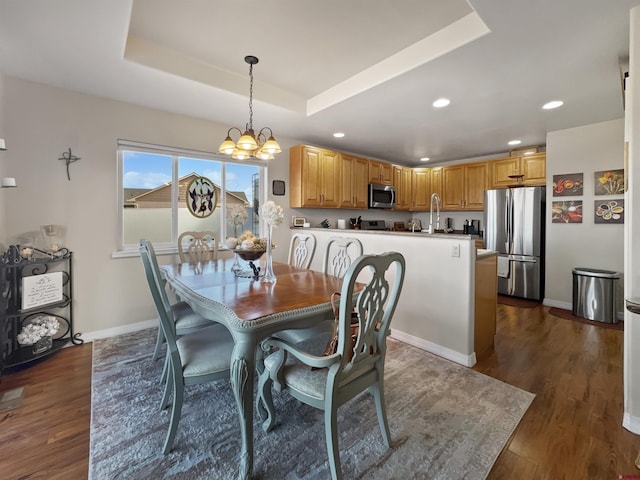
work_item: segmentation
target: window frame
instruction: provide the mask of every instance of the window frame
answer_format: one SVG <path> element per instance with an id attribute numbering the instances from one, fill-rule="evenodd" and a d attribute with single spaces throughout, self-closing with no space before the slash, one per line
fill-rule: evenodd
<path id="1" fill-rule="evenodd" d="M 181 157 L 219 162 L 221 166 L 221 197 L 216 208 L 226 209 L 226 164 L 235 164 L 250 165 L 258 167 L 259 179 L 258 195 L 261 206 L 267 199 L 267 183 L 268 163 L 258 159 L 251 159 L 240 161 L 236 161 L 225 155 L 183 148 L 157 145 L 129 140 L 118 139 L 117 152 L 117 212 L 118 224 L 116 241 L 117 251 L 124 254 L 138 252 L 139 244 L 124 244 L 124 151 L 133 151 L 170 156 L 172 161 L 171 210 L 171 242 L 153 243 L 157 253 L 177 253 L 178 225 L 179 161 Z M 227 221 L 224 221 L 226 215 L 221 215 L 221 223 L 220 227 L 221 235 L 220 244 L 228 235 Z M 260 224 L 261 235 L 265 225 Z"/>

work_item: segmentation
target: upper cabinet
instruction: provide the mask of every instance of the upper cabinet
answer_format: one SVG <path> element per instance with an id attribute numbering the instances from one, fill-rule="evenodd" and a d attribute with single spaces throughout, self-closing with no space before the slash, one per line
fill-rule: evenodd
<path id="1" fill-rule="evenodd" d="M 431 180 L 431 168 L 414 168 L 411 173 L 412 185 L 412 195 L 410 205 L 410 211 L 429 211 L 430 198 L 432 193 Z"/>
<path id="2" fill-rule="evenodd" d="M 491 188 L 504 188 L 512 186 L 527 185 L 525 186 L 545 185 L 546 181 L 546 153 L 538 153 L 533 155 L 517 156 L 490 161 Z"/>
<path id="3" fill-rule="evenodd" d="M 378 184 L 391 185 L 393 184 L 393 168 L 392 164 L 388 163 L 371 160 L 369 160 L 369 183 L 374 183 Z"/>
<path id="4" fill-rule="evenodd" d="M 393 176 L 394 180 L 393 184 L 396 189 L 396 205 L 395 210 L 409 210 L 413 196 L 412 181 L 412 169 L 407 167 L 397 166 L 393 165 Z"/>
<path id="5" fill-rule="evenodd" d="M 341 164 L 340 208 L 366 209 L 368 206 L 368 185 L 369 163 L 368 159 L 343 154 Z"/>
<path id="6" fill-rule="evenodd" d="M 443 210 L 483 210 L 484 206 L 484 192 L 489 188 L 488 173 L 488 166 L 486 162 L 479 163 L 461 164 L 448 167 L 442 167 L 442 195 L 441 197 Z"/>
<path id="7" fill-rule="evenodd" d="M 290 207 L 295 208 L 307 207 L 326 208 L 338 208 L 340 201 L 341 173 L 341 154 L 334 151 L 303 145 L 298 145 L 290 148 Z"/>

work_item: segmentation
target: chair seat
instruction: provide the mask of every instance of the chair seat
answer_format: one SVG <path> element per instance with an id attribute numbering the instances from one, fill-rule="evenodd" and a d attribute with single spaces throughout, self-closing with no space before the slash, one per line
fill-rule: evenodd
<path id="1" fill-rule="evenodd" d="M 189 333 L 188 330 L 204 327 L 211 325 L 213 322 L 204 318 L 198 314 L 194 312 L 186 302 L 181 301 L 171 306 L 174 315 L 177 334 Z"/>
<path id="2" fill-rule="evenodd" d="M 282 374 L 288 388 L 320 400 L 324 400 L 327 371 L 328 373 L 328 368 L 313 370 L 307 365 L 301 362 L 291 355 L 287 355 L 287 359 L 282 369 Z M 331 333 L 327 334 L 321 334 L 296 344 L 296 348 L 318 356 L 322 355 L 327 344 L 330 338 Z M 265 369 L 271 371 L 277 368 L 278 362 L 277 361 L 284 352 L 278 351 L 264 358 L 264 365 Z"/>
<path id="3" fill-rule="evenodd" d="M 229 369 L 231 356 L 234 345 L 233 339 L 227 328 L 220 324 L 215 324 L 210 327 L 201 329 L 194 333 L 183 336 L 177 339 L 177 345 L 182 363 L 184 377 L 192 377 L 219 373 Z"/>

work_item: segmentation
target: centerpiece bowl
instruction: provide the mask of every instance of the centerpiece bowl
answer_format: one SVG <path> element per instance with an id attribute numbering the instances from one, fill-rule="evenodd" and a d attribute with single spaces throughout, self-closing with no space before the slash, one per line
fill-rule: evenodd
<path id="1" fill-rule="evenodd" d="M 246 261 L 253 261 L 258 259 L 267 251 L 263 249 L 233 249 L 233 252 L 237 254 L 240 258 Z"/>

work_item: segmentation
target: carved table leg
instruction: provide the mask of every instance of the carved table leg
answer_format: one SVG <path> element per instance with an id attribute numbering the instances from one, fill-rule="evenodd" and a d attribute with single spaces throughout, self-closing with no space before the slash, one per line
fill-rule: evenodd
<path id="1" fill-rule="evenodd" d="M 240 469 L 238 477 L 239 480 L 248 480 L 252 477 L 253 463 L 253 387 L 255 363 L 255 345 L 249 342 L 240 340 L 236 344 L 233 351 L 231 365 L 231 383 L 238 409 L 241 431 L 242 443 L 240 457 Z"/>

